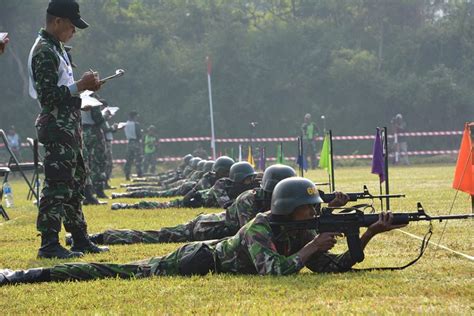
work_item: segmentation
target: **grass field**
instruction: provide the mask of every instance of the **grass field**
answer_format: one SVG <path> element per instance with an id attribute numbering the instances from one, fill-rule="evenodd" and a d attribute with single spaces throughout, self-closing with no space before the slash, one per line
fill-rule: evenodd
<path id="1" fill-rule="evenodd" d="M 0 314 L 163 314 L 380 314 L 474 314 L 474 262 L 445 250 L 430 246 L 425 255 L 417 264 L 403 271 L 383 271 L 337 274 L 314 274 L 305 269 L 297 275 L 282 277 L 211 275 L 203 277 L 158 277 L 136 280 L 111 279 L 86 282 L 51 283 L 0 287 Z M 391 201 L 393 211 L 415 211 L 417 201 L 421 201 L 429 214 L 447 214 L 456 193 L 451 187 L 454 165 L 435 166 L 431 165 L 400 168 L 391 168 L 391 193 L 405 193 L 408 198 Z M 4 222 L 0 218 L 0 268 L 27 268 L 54 265 L 61 260 L 37 260 L 36 253 L 40 242 L 35 229 L 36 207 L 26 200 L 26 185 L 18 180 L 13 180 L 15 208 L 8 210 L 12 221 Z M 133 210 L 110 211 L 110 206 L 85 206 L 85 213 L 91 233 L 110 228 L 155 229 L 184 222 L 203 212 L 217 212 L 203 209 Z M 421 242 L 396 231 L 376 237 L 367 247 L 365 261 L 356 267 L 390 266 L 403 264 L 416 257 Z M 175 249 L 179 244 L 112 246 L 109 253 L 98 255 L 87 255 L 79 260 L 122 263 L 144 258 L 163 255 Z M 474 256 L 474 220 L 449 222 L 441 244 L 469 255 Z M 336 169 L 336 189 L 348 192 L 360 191 L 366 183 L 374 194 L 379 191 L 377 176 L 371 175 L 368 167 Z M 454 205 L 453 213 L 470 213 L 470 199 L 463 193 L 459 193 Z M 414 223 L 403 229 L 421 237 L 426 231 L 428 223 Z M 326 182 L 326 177 L 322 171 L 309 172 L 308 177 L 318 182 Z M 432 241 L 438 242 L 444 224 L 435 223 Z M 347 248 L 342 238 L 334 252 L 341 252 Z M 116 178 L 113 184 L 118 185 L 122 179 Z M 379 201 L 373 203 L 379 209 Z"/>

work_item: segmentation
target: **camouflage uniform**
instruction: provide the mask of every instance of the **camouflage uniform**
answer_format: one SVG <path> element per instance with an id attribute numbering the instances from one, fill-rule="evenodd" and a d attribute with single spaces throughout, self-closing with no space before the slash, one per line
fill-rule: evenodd
<path id="1" fill-rule="evenodd" d="M 142 136 L 140 126 L 138 122 L 131 121 L 127 121 L 127 125 L 128 123 L 134 124 L 134 131 L 135 135 L 130 137 L 135 137 L 133 138 L 129 138 L 130 136 L 127 136 L 128 141 L 127 148 L 126 158 L 126 162 L 124 166 L 124 172 L 127 179 L 129 179 L 131 171 L 132 165 L 135 162 L 136 171 L 139 178 L 142 176 L 142 165 L 143 157 L 141 139 Z M 127 130 L 127 126 L 125 126 L 125 130 Z"/>
<path id="2" fill-rule="evenodd" d="M 64 56 L 64 61 L 68 60 L 63 45 L 44 30 L 41 30 L 39 39 L 32 51 L 31 67 L 37 98 L 41 105 L 41 111 L 36 121 L 36 125 L 39 141 L 44 145 L 45 153 L 44 160 L 45 178 L 40 200 L 39 211 L 37 219 L 37 229 L 43 234 L 56 233 L 61 230 L 61 222 L 63 219 L 66 231 L 85 231 L 87 227 L 81 207 L 83 196 L 86 173 L 82 153 L 80 98 L 72 96 L 67 86 L 57 86 L 59 78 L 58 68 L 61 61 L 55 50 Z"/>
<path id="3" fill-rule="evenodd" d="M 159 187 L 138 187 L 127 189 L 127 191 L 131 193 L 120 194 L 116 194 L 115 197 L 139 198 L 154 197 L 165 197 L 184 196 L 196 186 L 197 182 L 203 175 L 203 171 L 198 171 L 187 181 L 177 186 L 175 186 L 167 190 L 159 190 Z"/>
<path id="4" fill-rule="evenodd" d="M 267 211 L 269 207 L 264 201 L 264 191 L 259 188 L 243 192 L 226 211 L 215 214 L 202 214 L 185 224 L 153 230 L 142 231 L 134 230 L 107 230 L 99 234 L 102 238 L 96 242 L 102 244 L 123 244 L 146 243 L 180 242 L 218 239 L 235 234 L 239 229 L 256 216 L 260 212 Z"/>
<path id="5" fill-rule="evenodd" d="M 106 158 L 105 167 L 106 181 L 110 180 L 112 174 L 113 166 L 113 156 L 112 147 L 113 135 L 116 131 L 116 129 L 111 126 L 110 125 L 106 120 L 102 126 L 102 129 L 105 135 L 105 154 Z"/>
<path id="6" fill-rule="evenodd" d="M 229 178 L 222 178 L 217 181 L 211 189 L 198 191 L 192 190 L 186 194 L 186 195 L 183 199 L 179 199 L 168 202 L 141 201 L 138 203 L 131 204 L 119 203 L 112 205 L 112 209 L 157 209 L 179 207 L 190 207 L 194 208 L 203 207 L 212 207 L 223 208 L 231 202 L 228 190 L 231 186 L 231 182 Z"/>
<path id="7" fill-rule="evenodd" d="M 90 114 L 95 124 L 83 124 L 84 150 L 83 149 L 85 163 L 89 167 L 92 184 L 96 189 L 102 187 L 106 180 L 106 165 L 107 163 L 105 138 L 101 126 L 105 121 L 100 110 L 100 107 L 93 107 Z"/>
<path id="8" fill-rule="evenodd" d="M 130 278 L 135 277 L 149 277 L 155 275 L 174 275 L 205 274 L 209 272 L 269 275 L 290 275 L 298 272 L 305 266 L 297 252 L 307 243 L 315 237 L 315 233 L 311 231 L 301 231 L 295 232 L 291 235 L 284 233 L 274 234 L 269 222 L 269 212 L 257 215 L 255 219 L 245 225 L 234 236 L 217 241 L 196 242 L 183 245 L 173 252 L 163 257 L 156 257 L 128 264 L 74 263 L 58 265 L 50 269 L 50 273 L 52 281 L 79 280 L 86 280 L 110 277 Z M 315 272 L 342 272 L 350 270 L 355 263 L 348 252 L 338 255 L 327 253 L 314 254 L 307 262 L 306 267 Z"/>

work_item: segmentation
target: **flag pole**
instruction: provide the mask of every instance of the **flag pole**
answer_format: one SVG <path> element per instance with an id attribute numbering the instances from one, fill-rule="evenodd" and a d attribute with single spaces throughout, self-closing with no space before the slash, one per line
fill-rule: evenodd
<path id="1" fill-rule="evenodd" d="M 388 142 L 387 127 L 384 127 L 383 130 L 384 134 L 383 141 L 384 163 L 385 173 L 385 194 L 388 195 L 390 194 L 389 185 L 389 171 L 388 162 L 389 158 L 388 147 Z M 386 199 L 386 210 L 390 210 L 390 199 L 388 196 Z"/>
<path id="2" fill-rule="evenodd" d="M 211 68 L 212 70 L 211 61 L 209 57 L 210 56 L 206 56 L 207 66 L 208 87 L 209 99 L 210 112 L 211 128 L 211 142 L 212 156 L 214 161 L 216 158 L 215 136 L 214 124 L 213 111 L 212 92 L 211 77 Z"/>
<path id="3" fill-rule="evenodd" d="M 472 144 L 472 130 L 474 126 L 474 124 L 473 123 L 469 123 L 470 134 L 471 138 L 471 157 L 474 153 L 474 146 Z M 473 213 L 474 215 L 474 195 L 471 195 L 471 213 Z M 474 170 L 474 159 L 471 158 L 471 159 L 472 170 Z"/>
<path id="4" fill-rule="evenodd" d="M 302 177 L 304 177 L 304 164 L 303 159 L 305 159 L 304 155 L 303 144 L 303 139 L 302 135 L 298 137 L 298 157 L 302 157 L 299 159 L 301 159 L 299 167 L 300 175 Z"/>
<path id="5" fill-rule="evenodd" d="M 333 130 L 329 130 L 329 138 L 330 144 L 329 142 L 330 148 L 330 167 L 331 173 L 330 171 L 331 177 L 332 190 L 334 193 L 335 189 L 335 182 L 334 167 L 333 150 L 332 131 Z"/>

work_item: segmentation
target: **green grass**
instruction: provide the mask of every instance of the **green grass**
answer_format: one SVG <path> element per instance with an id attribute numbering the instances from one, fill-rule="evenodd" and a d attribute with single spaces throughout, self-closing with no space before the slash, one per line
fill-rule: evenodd
<path id="1" fill-rule="evenodd" d="M 285 277 L 238 276 L 228 275 L 208 275 L 204 277 L 159 277 L 137 280 L 123 280 L 113 279 L 84 282 L 50 283 L 0 287 L 0 314 L 80 314 L 210 314 L 380 314 L 474 314 L 474 262 L 430 245 L 425 255 L 417 264 L 403 271 L 385 271 L 316 275 L 305 269 L 297 275 Z M 416 201 L 421 201 L 429 214 L 447 214 L 456 192 L 451 188 L 454 166 L 430 166 L 391 168 L 391 181 L 392 193 L 406 193 L 408 198 L 391 201 L 393 211 L 415 211 Z M 12 220 L 5 223 L 0 218 L 0 267 L 17 269 L 54 265 L 61 260 L 39 260 L 35 257 L 40 240 L 35 229 L 36 207 L 26 200 L 26 185 L 16 179 L 13 184 L 16 208 L 7 209 Z M 135 210 L 111 211 L 109 206 L 86 206 L 84 210 L 91 233 L 110 228 L 156 229 L 163 226 L 182 223 L 200 213 L 218 211 L 201 209 Z M 366 260 L 357 267 L 389 266 L 404 264 L 417 255 L 420 242 L 399 232 L 395 231 L 375 237 L 366 250 Z M 79 261 L 124 262 L 165 254 L 176 248 L 179 244 L 112 246 L 109 253 L 98 255 L 87 255 Z M 360 191 L 366 183 L 374 194 L 378 192 L 377 176 L 371 174 L 368 166 L 336 169 L 336 189 L 348 192 Z M 455 250 L 474 255 L 474 220 L 450 221 L 441 243 Z M 470 199 L 463 193 L 459 193 L 452 213 L 470 213 Z M 404 230 L 420 236 L 427 230 L 427 223 L 413 223 Z M 318 182 L 325 182 L 327 177 L 322 171 L 309 172 L 309 177 Z M 433 241 L 438 241 L 444 224 L 434 223 Z M 346 243 L 342 240 L 335 251 L 344 251 Z M 115 186 L 120 183 L 121 179 L 114 179 Z M 376 209 L 381 208 L 376 200 Z"/>

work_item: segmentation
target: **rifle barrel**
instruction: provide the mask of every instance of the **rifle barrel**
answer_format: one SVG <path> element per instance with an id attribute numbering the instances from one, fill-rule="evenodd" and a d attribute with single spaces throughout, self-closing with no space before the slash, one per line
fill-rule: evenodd
<path id="1" fill-rule="evenodd" d="M 350 201 L 354 202 L 360 199 L 370 199 L 389 198 L 400 198 L 405 197 L 405 194 L 399 194 L 377 195 L 373 195 L 369 193 L 365 192 L 358 192 L 354 193 L 346 193 L 348 196 Z M 335 199 L 336 195 L 335 193 L 325 193 L 321 191 L 320 190 L 320 195 L 322 199 L 325 203 L 328 203 Z"/>

